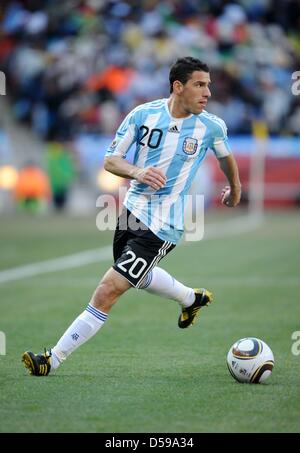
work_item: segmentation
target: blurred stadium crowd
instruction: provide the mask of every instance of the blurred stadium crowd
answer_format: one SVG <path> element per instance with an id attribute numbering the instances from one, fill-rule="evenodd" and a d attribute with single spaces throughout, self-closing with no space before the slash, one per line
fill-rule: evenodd
<path id="1" fill-rule="evenodd" d="M 251 119 L 259 117 L 265 119 L 272 134 L 299 135 L 300 113 L 300 96 L 293 96 L 291 90 L 291 74 L 300 68 L 300 2 L 296 0 L 243 0 L 238 2 L 219 0 L 84 0 L 26 0 L 10 1 L 2 0 L 0 10 L 0 69 L 7 75 L 7 92 L 13 106 L 13 114 L 20 122 L 27 122 L 38 135 L 46 140 L 69 140 L 79 133 L 91 132 L 113 134 L 120 121 L 130 109 L 143 102 L 161 97 L 167 97 L 169 92 L 168 73 L 170 65 L 178 56 L 191 55 L 206 61 L 212 69 L 213 97 L 209 104 L 208 110 L 224 118 L 231 134 L 251 133 Z"/>

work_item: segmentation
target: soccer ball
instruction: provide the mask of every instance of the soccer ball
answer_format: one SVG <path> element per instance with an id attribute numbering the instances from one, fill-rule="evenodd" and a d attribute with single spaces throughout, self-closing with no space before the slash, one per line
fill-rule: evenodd
<path id="1" fill-rule="evenodd" d="M 269 346 L 260 339 L 250 337 L 241 339 L 234 343 L 227 355 L 227 364 L 229 371 L 233 377 L 233 378 L 242 383 L 260 383 L 266 380 L 271 375 L 274 364 L 274 356 Z"/>

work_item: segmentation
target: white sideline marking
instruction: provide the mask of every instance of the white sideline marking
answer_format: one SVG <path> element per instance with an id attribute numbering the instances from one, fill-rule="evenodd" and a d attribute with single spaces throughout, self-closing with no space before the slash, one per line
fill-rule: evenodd
<path id="1" fill-rule="evenodd" d="M 79 267 L 97 262 L 108 260 L 112 258 L 112 246 L 106 246 L 98 249 L 89 250 L 75 254 L 65 256 L 57 258 L 13 268 L 0 272 L 0 283 L 8 282 L 30 277 L 50 272 L 57 272 L 63 270 Z"/>
<path id="2" fill-rule="evenodd" d="M 207 286 L 211 285 L 231 288 L 234 287 L 255 287 L 253 288 L 262 287 L 267 288 L 271 287 L 282 288 L 300 287 L 300 281 L 298 276 L 287 276 L 275 277 L 267 275 L 266 276 L 260 275 L 248 275 L 237 278 L 228 276 L 213 276 L 204 274 L 200 277 L 207 282 Z M 27 285 L 31 287 L 36 286 L 34 287 L 53 288 L 54 286 L 61 287 L 69 287 L 74 288 L 85 287 L 89 288 L 96 285 L 99 280 L 99 276 L 95 274 L 94 276 L 86 276 L 78 278 L 74 276 L 46 276 L 41 280 L 27 280 Z M 182 280 L 186 279 L 187 281 L 190 276 L 181 273 Z"/>
<path id="3" fill-rule="evenodd" d="M 8 282 L 32 277 L 51 272 L 57 272 L 63 270 L 81 267 L 89 264 L 111 260 L 112 258 L 112 246 L 105 246 L 101 248 L 83 251 L 78 253 L 57 258 L 29 264 L 5 270 L 0 272 L 0 284 Z M 207 233 L 205 233 L 203 240 L 208 240 L 220 237 L 233 236 L 251 231 L 259 227 L 263 221 L 260 218 L 252 216 L 247 216 L 231 220 L 224 223 L 212 224 L 207 226 Z M 195 244 L 194 242 L 183 242 L 179 245 L 184 245 Z"/>

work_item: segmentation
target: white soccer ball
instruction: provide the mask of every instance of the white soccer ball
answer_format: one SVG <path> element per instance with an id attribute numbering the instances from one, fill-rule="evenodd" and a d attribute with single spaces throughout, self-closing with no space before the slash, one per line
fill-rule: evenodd
<path id="1" fill-rule="evenodd" d="M 260 383 L 266 380 L 271 375 L 274 365 L 274 357 L 272 351 L 268 345 L 260 339 L 250 337 L 241 339 L 235 342 L 230 349 L 227 355 L 227 364 L 229 371 L 233 377 L 233 378 L 242 383 Z"/>

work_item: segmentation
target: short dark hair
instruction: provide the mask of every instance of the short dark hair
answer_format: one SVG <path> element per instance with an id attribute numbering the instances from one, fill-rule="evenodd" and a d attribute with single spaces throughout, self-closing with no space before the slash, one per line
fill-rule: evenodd
<path id="1" fill-rule="evenodd" d="M 184 84 L 189 80 L 191 76 L 194 71 L 200 71 L 209 72 L 209 68 L 207 64 L 198 59 L 191 57 L 183 57 L 178 59 L 171 67 L 169 75 L 170 89 L 170 93 L 174 92 L 173 91 L 173 83 L 177 80 Z"/>

